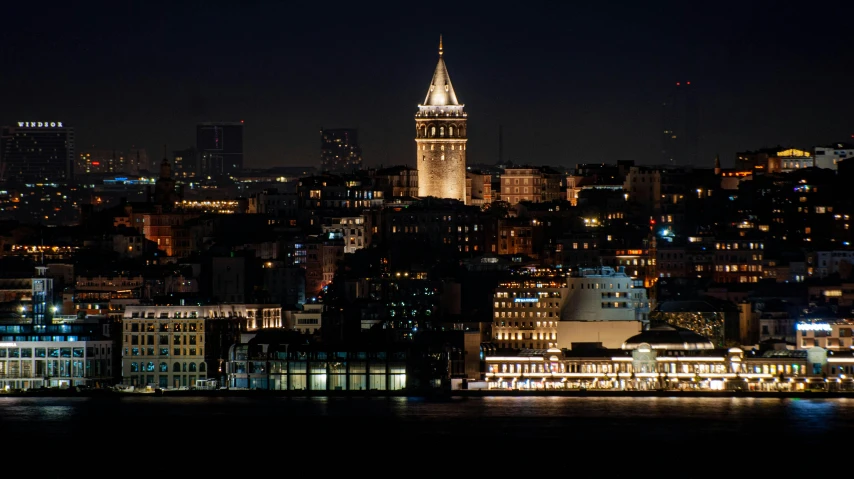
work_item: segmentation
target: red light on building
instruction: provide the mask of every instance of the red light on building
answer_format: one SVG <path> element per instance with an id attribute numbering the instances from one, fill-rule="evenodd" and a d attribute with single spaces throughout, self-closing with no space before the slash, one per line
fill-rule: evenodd
<path id="1" fill-rule="evenodd" d="M 689 81 L 685 83 L 688 85 L 689 85 L 692 83 Z"/>
<path id="2" fill-rule="evenodd" d="M 676 82 L 676 86 L 680 86 L 680 82 Z"/>
<path id="3" fill-rule="evenodd" d="M 92 164 L 94 166 L 99 166 L 100 164 L 101 163 L 97 161 L 93 161 Z"/>

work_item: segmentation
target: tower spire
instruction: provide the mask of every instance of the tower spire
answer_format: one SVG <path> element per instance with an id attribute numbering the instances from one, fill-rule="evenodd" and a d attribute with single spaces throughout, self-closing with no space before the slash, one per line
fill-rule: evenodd
<path id="1" fill-rule="evenodd" d="M 440 33 L 439 51 L 439 56 L 441 57 L 443 54 L 443 45 L 442 36 Z"/>

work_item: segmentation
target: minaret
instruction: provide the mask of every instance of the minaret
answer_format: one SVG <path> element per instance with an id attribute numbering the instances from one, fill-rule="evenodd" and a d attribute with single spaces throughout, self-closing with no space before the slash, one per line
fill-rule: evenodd
<path id="1" fill-rule="evenodd" d="M 463 104 L 459 103 L 454 90 L 444 61 L 442 37 L 440 35 L 439 50 L 439 58 L 424 103 L 418 105 L 418 111 L 415 115 L 418 181 L 419 197 L 450 198 L 465 202 L 466 197 L 466 170 L 465 161 L 467 137 L 466 116 Z"/>

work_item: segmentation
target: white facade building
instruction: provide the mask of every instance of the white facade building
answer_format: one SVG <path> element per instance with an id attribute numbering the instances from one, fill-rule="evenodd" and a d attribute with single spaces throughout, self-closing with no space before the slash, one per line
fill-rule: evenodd
<path id="1" fill-rule="evenodd" d="M 635 287 L 636 281 L 626 274 L 623 267 L 616 269 L 608 267 L 581 269 L 567 278 L 568 293 L 565 305 L 561 312 L 561 321 L 558 326 L 558 348 L 572 349 L 572 343 L 600 343 L 607 348 L 619 347 L 624 339 L 641 331 L 647 322 L 650 305 L 645 287 Z"/>
<path id="2" fill-rule="evenodd" d="M 293 329 L 305 334 L 314 334 L 320 332 L 322 325 L 322 320 L 323 304 L 317 303 L 305 303 L 301 311 L 297 311 L 293 313 L 294 321 L 294 325 Z"/>
<path id="3" fill-rule="evenodd" d="M 322 225 L 323 234 L 325 238 L 334 239 L 342 239 L 344 243 L 344 254 L 352 253 L 359 249 L 364 248 L 367 244 L 367 233 L 365 230 L 365 218 L 361 216 L 353 217 L 339 217 L 331 219 L 331 223 Z"/>
<path id="4" fill-rule="evenodd" d="M 837 170 L 838 162 L 845 159 L 854 157 L 854 145 L 839 143 L 838 144 L 827 146 L 815 147 L 814 152 L 814 167 Z"/>
<path id="5" fill-rule="evenodd" d="M 94 341 L 0 341 L 0 390 L 52 387 L 94 386 L 96 382 L 106 384 L 110 383 L 112 379 L 111 359 L 112 355 L 112 342 L 107 339 Z"/>

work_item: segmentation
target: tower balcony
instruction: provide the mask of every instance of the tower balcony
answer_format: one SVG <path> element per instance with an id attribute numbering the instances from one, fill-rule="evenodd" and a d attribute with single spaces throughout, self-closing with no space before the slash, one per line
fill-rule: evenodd
<path id="1" fill-rule="evenodd" d="M 467 114 L 464 110 L 464 105 L 440 106 L 430 106 L 418 105 L 419 110 L 414 117 L 419 118 L 466 118 Z"/>

